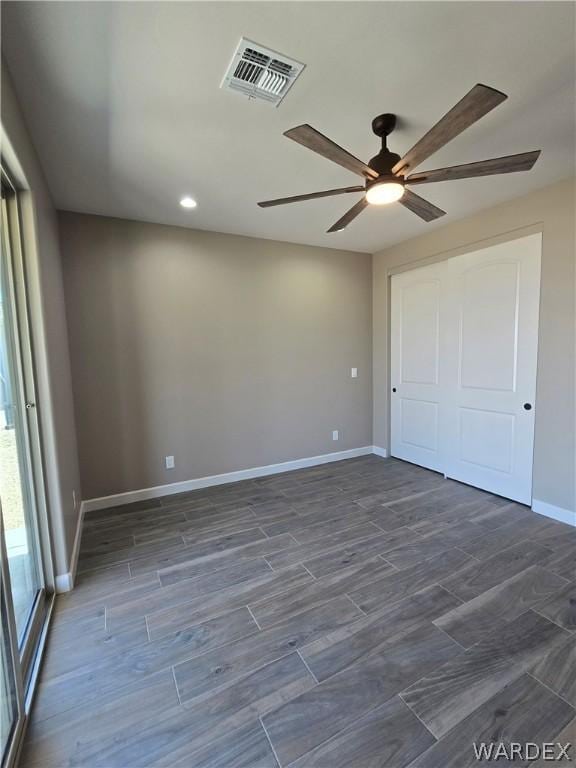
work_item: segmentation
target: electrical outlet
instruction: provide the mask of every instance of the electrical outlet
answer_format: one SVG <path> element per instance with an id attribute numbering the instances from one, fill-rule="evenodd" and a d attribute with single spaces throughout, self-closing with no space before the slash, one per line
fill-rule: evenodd
<path id="1" fill-rule="evenodd" d="M 355 368 L 351 368 L 351 377 L 353 378 L 357 378 L 358 376 L 358 369 L 354 367 Z"/>
<path id="2" fill-rule="evenodd" d="M 165 459 L 165 465 L 166 469 L 174 469 L 175 465 L 174 456 L 166 456 Z"/>
<path id="3" fill-rule="evenodd" d="M 333 430 L 332 435 L 332 440 L 334 441 L 338 441 L 339 439 L 339 431 L 337 430 Z"/>

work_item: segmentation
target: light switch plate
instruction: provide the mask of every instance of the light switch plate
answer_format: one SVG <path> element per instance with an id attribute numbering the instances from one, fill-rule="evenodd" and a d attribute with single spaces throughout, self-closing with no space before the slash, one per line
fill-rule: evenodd
<path id="1" fill-rule="evenodd" d="M 174 456 L 166 456 L 165 459 L 165 463 L 166 469 L 172 469 L 175 467 L 175 463 Z"/>
<path id="2" fill-rule="evenodd" d="M 332 435 L 333 442 L 334 441 L 338 441 L 339 439 L 339 431 L 337 430 L 333 430 Z"/>
<path id="3" fill-rule="evenodd" d="M 355 368 L 351 368 L 351 377 L 353 378 L 357 378 L 358 374 L 358 369 L 354 367 Z"/>

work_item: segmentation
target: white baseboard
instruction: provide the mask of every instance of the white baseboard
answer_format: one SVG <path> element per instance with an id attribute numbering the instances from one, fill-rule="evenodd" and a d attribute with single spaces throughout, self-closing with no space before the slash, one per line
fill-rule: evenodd
<path id="1" fill-rule="evenodd" d="M 381 449 L 377 449 L 372 445 L 363 447 L 273 464 L 215 475 L 132 491 L 82 501 L 81 507 L 82 515 L 88 512 L 155 498 L 168 495 L 176 494 L 224 484 L 276 474 L 376 453 L 381 456 L 385 455 Z"/>
<path id="2" fill-rule="evenodd" d="M 576 512 L 550 504 L 541 500 L 533 499 L 532 504 L 532 510 L 537 513 L 572 526 L 576 526 Z"/>
<path id="3" fill-rule="evenodd" d="M 55 580 L 55 589 L 57 593 L 67 592 L 73 589 L 76 573 L 80 549 L 84 517 L 86 509 L 82 501 L 79 512 L 73 548 L 70 563 L 70 571 L 64 574 L 56 575 Z"/>
<path id="4" fill-rule="evenodd" d="M 387 458 L 388 457 L 388 453 L 387 449 L 379 447 L 380 446 L 372 446 L 372 453 L 378 456 L 383 458 Z"/>

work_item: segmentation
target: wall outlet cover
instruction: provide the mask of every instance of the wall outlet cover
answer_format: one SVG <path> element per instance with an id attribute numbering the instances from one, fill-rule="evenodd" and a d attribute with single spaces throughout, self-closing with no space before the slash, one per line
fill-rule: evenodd
<path id="1" fill-rule="evenodd" d="M 173 469 L 175 466 L 174 456 L 166 456 L 165 459 L 165 463 L 166 469 Z"/>
<path id="2" fill-rule="evenodd" d="M 353 378 L 357 378 L 358 374 L 358 369 L 356 368 L 351 368 L 351 377 Z"/>
<path id="3" fill-rule="evenodd" d="M 332 435 L 333 442 L 334 441 L 338 441 L 339 439 L 339 431 L 337 430 L 333 430 Z"/>

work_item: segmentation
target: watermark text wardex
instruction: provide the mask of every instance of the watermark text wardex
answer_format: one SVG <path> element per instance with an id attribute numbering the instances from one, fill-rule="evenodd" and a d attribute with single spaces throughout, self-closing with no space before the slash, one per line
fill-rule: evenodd
<path id="1" fill-rule="evenodd" d="M 572 743 L 546 742 L 539 743 L 527 742 L 482 742 L 473 744 L 474 753 L 477 761 L 517 760 L 524 761 L 533 761 L 539 759 L 546 761 L 562 761 L 569 762 L 573 761 L 575 754 Z"/>

